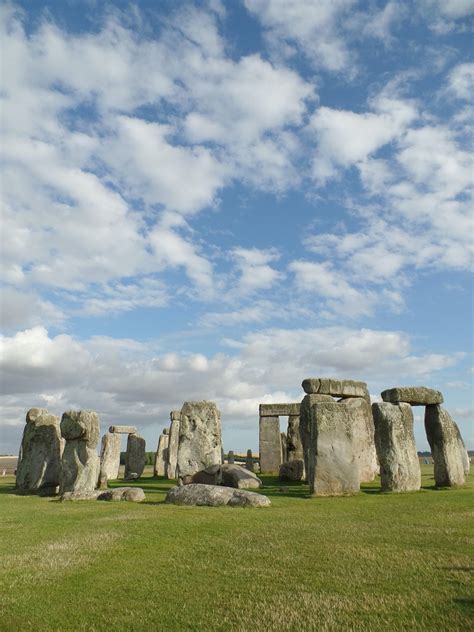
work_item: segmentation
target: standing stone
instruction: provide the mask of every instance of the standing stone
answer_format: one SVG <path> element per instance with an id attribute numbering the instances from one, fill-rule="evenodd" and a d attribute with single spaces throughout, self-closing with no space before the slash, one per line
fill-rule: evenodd
<path id="1" fill-rule="evenodd" d="M 104 475 L 109 480 L 114 480 L 118 479 L 120 463 L 121 442 L 121 438 L 119 434 L 108 432 L 103 435 L 102 439 L 100 461 L 100 476 Z"/>
<path id="2" fill-rule="evenodd" d="M 46 409 L 32 408 L 27 412 L 26 421 L 21 444 L 16 473 L 16 490 L 26 493 L 54 494 L 59 483 L 61 450 L 59 418 L 49 414 Z"/>
<path id="3" fill-rule="evenodd" d="M 200 401 L 196 402 L 185 402 L 180 413 L 179 440 L 177 463 L 177 474 L 180 480 L 213 465 L 221 464 L 222 458 L 222 442 L 220 413 L 215 403 L 207 401 Z"/>
<path id="4" fill-rule="evenodd" d="M 287 435 L 284 431 L 280 433 L 281 439 L 281 444 L 282 462 L 286 462 L 288 460 L 287 445 Z"/>
<path id="5" fill-rule="evenodd" d="M 251 472 L 254 472 L 254 460 L 251 449 L 248 449 L 246 457 L 245 468 Z"/>
<path id="6" fill-rule="evenodd" d="M 128 434 L 127 447 L 125 459 L 125 473 L 124 475 L 126 480 L 130 478 L 132 474 L 135 474 L 134 479 L 140 478 L 143 473 L 146 461 L 146 444 L 144 438 L 137 434 Z"/>
<path id="7" fill-rule="evenodd" d="M 180 411 L 171 411 L 170 416 L 171 423 L 170 426 L 168 450 L 168 462 L 166 472 L 167 479 L 175 480 L 177 477 L 177 461 L 179 441 Z"/>
<path id="8" fill-rule="evenodd" d="M 278 473 L 282 458 L 281 442 L 279 416 L 260 417 L 259 432 L 260 471 L 263 474 Z"/>
<path id="9" fill-rule="evenodd" d="M 324 394 L 307 394 L 303 399 L 300 406 L 299 431 L 303 454 L 305 473 L 307 473 L 309 461 L 308 453 L 310 441 L 310 431 L 311 409 L 312 405 L 319 402 L 336 403 L 332 396 Z"/>
<path id="10" fill-rule="evenodd" d="M 358 461 L 355 456 L 353 426 L 349 407 L 336 402 L 328 402 L 320 401 L 311 404 L 309 410 L 305 410 L 304 414 L 309 420 L 309 426 L 307 454 L 308 461 L 307 478 L 311 494 L 315 496 L 328 496 L 352 494 L 358 492 L 360 488 Z M 301 416 L 304 406 L 302 403 Z"/>
<path id="11" fill-rule="evenodd" d="M 458 434 L 459 430 L 456 429 L 455 425 L 448 412 L 441 405 L 427 405 L 425 411 L 425 428 L 434 463 L 434 474 L 435 482 L 438 487 L 452 487 L 464 485 L 465 480 L 464 475 L 464 469 L 460 450 Z"/>
<path id="12" fill-rule="evenodd" d="M 459 428 L 456 422 L 453 421 L 456 431 L 458 439 L 459 448 L 465 476 L 469 475 L 470 469 L 470 462 L 469 455 L 464 442 Z"/>
<path id="13" fill-rule="evenodd" d="M 341 401 L 341 405 L 347 406 L 350 412 L 351 420 L 353 431 L 353 442 L 354 455 L 358 462 L 360 482 L 368 482 L 373 480 L 379 472 L 379 467 L 375 445 L 374 434 L 374 424 L 371 406 L 365 399 L 359 398 L 348 398 Z"/>
<path id="14" fill-rule="evenodd" d="M 300 434 L 300 415 L 292 415 L 288 417 L 287 440 L 287 461 L 299 460 L 303 460 L 303 449 Z"/>
<path id="15" fill-rule="evenodd" d="M 154 476 L 166 476 L 166 471 L 168 458 L 169 435 L 163 431 L 159 438 L 157 449 L 155 456 L 154 467 Z"/>
<path id="16" fill-rule="evenodd" d="M 380 466 L 381 485 L 382 491 L 400 492 L 420 490 L 421 485 L 421 474 L 413 430 L 413 413 L 410 405 L 406 403 L 393 404 L 388 402 L 380 402 L 372 405 L 375 428 L 375 443 Z"/>
<path id="17" fill-rule="evenodd" d="M 100 425 L 99 416 L 94 411 L 68 411 L 63 414 L 60 425 L 62 436 L 66 441 L 61 461 L 60 494 L 67 492 L 78 492 L 82 493 L 91 492 L 96 488 L 99 476 L 100 461 L 97 452 L 97 447 L 100 436 Z"/>
<path id="18" fill-rule="evenodd" d="M 228 454 L 228 460 L 227 458 L 228 464 L 234 464 L 235 458 L 234 453 L 233 451 L 229 451 Z"/>

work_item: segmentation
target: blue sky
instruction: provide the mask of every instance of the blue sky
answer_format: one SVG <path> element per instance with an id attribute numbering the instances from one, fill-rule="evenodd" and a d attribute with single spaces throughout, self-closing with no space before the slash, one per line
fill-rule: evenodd
<path id="1" fill-rule="evenodd" d="M 331 376 L 367 381 L 374 399 L 387 387 L 416 384 L 439 388 L 469 447 L 474 448 L 472 385 L 472 113 L 472 0 L 364 1 L 211 0 L 196 2 L 104 2 L 64 0 L 53 2 L 1 2 L 2 102 L 2 376 L 0 453 L 17 453 L 27 408 L 40 405 L 59 415 L 68 408 L 94 409 L 100 413 L 103 430 L 111 423 L 136 423 L 152 450 L 170 412 L 188 399 L 214 399 L 222 412 L 225 449 L 258 449 L 258 403 L 301 400 L 303 377 Z M 415 432 L 419 449 L 427 449 L 421 409 L 415 409 Z"/>

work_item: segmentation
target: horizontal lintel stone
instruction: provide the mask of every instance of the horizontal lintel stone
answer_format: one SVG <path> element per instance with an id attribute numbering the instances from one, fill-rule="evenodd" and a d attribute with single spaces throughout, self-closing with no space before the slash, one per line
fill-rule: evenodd
<path id="1" fill-rule="evenodd" d="M 285 416 L 296 415 L 300 415 L 300 403 L 276 403 L 274 404 L 260 404 L 259 409 L 259 413 L 260 417 Z"/>
<path id="2" fill-rule="evenodd" d="M 302 381 L 303 390 L 308 394 L 324 394 L 342 398 L 360 397 L 365 399 L 369 399 L 369 395 L 367 385 L 365 382 L 350 380 L 339 380 L 331 378 L 308 378 Z"/>
<path id="3" fill-rule="evenodd" d="M 389 402 L 394 404 L 401 403 L 407 403 L 413 406 L 419 406 L 440 404 L 444 401 L 442 393 L 440 391 L 421 386 L 409 386 L 405 387 L 398 387 L 386 390 L 381 393 L 382 401 Z"/>
<path id="4" fill-rule="evenodd" d="M 137 434 L 137 428 L 133 426 L 119 425 L 113 425 L 109 427 L 109 432 L 119 434 Z"/>

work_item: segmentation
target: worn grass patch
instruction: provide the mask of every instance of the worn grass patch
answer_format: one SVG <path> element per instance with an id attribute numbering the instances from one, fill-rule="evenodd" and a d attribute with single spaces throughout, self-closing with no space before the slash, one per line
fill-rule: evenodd
<path id="1" fill-rule="evenodd" d="M 162 503 L 170 483 L 162 479 L 144 478 L 136 484 L 146 489 L 146 504 L 83 502 L 62 504 L 52 499 L 12 495 L 13 479 L 2 479 L 0 486 L 0 630 L 249 630 L 460 630 L 471 628 L 474 564 L 472 553 L 473 476 L 462 490 L 434 490 L 431 467 L 423 466 L 423 490 L 417 493 L 393 495 L 379 493 L 377 484 L 367 484 L 359 495 L 346 498 L 309 499 L 305 484 L 283 485 L 267 477 L 263 492 L 271 496 L 273 507 L 266 509 L 207 508 L 177 507 Z"/>

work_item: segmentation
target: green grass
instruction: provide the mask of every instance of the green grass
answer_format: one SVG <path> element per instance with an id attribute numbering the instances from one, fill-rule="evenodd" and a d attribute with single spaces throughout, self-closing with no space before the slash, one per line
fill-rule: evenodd
<path id="1" fill-rule="evenodd" d="M 13 495 L 13 478 L 0 479 L 0 630 L 29 630 L 206 630 L 463 630 L 472 629 L 472 541 L 473 475 L 465 488 L 457 490 L 434 490 L 431 467 L 423 466 L 423 488 L 421 492 L 397 495 L 380 494 L 375 483 L 367 485 L 357 497 L 309 499 L 305 485 L 284 485 L 266 477 L 263 492 L 272 497 L 271 509 L 251 509 L 178 507 L 162 504 L 170 482 L 146 477 L 136 484 L 146 489 L 146 504 L 96 502 L 61 503 L 54 499 Z"/>

